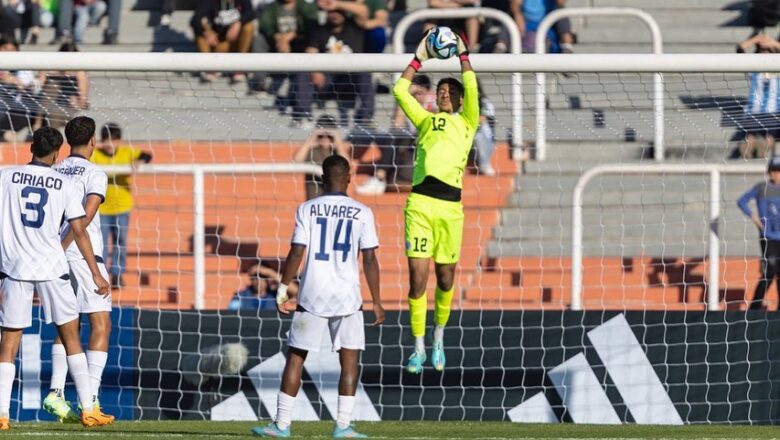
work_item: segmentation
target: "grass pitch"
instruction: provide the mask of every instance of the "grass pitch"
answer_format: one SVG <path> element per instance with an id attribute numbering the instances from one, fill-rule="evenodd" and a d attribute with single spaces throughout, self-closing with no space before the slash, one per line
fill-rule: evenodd
<path id="1" fill-rule="evenodd" d="M 493 440 L 512 439 L 556 439 L 560 438 L 581 439 L 665 438 L 672 439 L 761 439 L 780 438 L 780 429 L 775 426 L 684 426 L 680 427 L 635 425 L 602 426 L 563 424 L 538 425 L 518 424 L 504 422 L 358 422 L 357 429 L 375 439 L 489 439 Z M 65 425 L 54 423 L 14 423 L 11 432 L 0 433 L 0 439 L 80 439 L 85 438 L 128 439 L 241 439 L 258 438 L 251 435 L 250 428 L 268 422 L 252 422 L 164 421 L 160 422 L 118 422 L 112 426 L 87 430 L 77 425 Z M 292 428 L 293 438 L 330 438 L 333 422 L 295 422 Z"/>

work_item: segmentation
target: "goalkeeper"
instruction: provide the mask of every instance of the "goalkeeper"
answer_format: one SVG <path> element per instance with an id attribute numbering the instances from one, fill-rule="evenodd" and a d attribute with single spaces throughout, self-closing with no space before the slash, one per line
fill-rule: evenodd
<path id="1" fill-rule="evenodd" d="M 418 131 L 411 193 L 405 208 L 405 243 L 409 269 L 409 311 L 412 333 L 415 339 L 415 349 L 408 360 L 406 371 L 420 374 L 427 357 L 424 339 L 426 328 L 427 298 L 426 287 L 429 274 L 429 259 L 434 259 L 436 280 L 433 349 L 430 361 L 437 371 L 442 371 L 446 362 L 443 347 L 443 335 L 450 313 L 456 264 L 460 256 L 464 218 L 461 196 L 464 170 L 479 122 L 478 90 L 476 76 L 469 61 L 466 39 L 462 35 L 457 42 L 463 83 L 454 78 L 444 78 L 438 82 L 436 92 L 437 114 L 426 111 L 409 92 L 411 81 L 423 62 L 429 58 L 425 36 L 419 44 L 414 58 L 394 86 L 393 93 L 401 109 Z"/>

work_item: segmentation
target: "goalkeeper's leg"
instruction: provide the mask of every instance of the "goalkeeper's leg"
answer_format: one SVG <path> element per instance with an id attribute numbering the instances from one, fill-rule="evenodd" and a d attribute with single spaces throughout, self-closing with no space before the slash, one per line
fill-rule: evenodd
<path id="1" fill-rule="evenodd" d="M 427 358 L 424 339 L 426 326 L 427 302 L 427 296 L 425 290 L 429 272 L 429 266 L 430 262 L 428 258 L 413 258 L 408 258 L 410 288 L 408 297 L 409 307 L 410 324 L 413 336 L 415 340 L 415 349 L 407 362 L 406 368 L 408 372 L 417 374 L 421 373 L 423 365 Z"/>
<path id="2" fill-rule="evenodd" d="M 443 371 L 446 361 L 443 346 L 443 341 L 444 329 L 449 319 L 454 288 L 453 287 L 456 264 L 442 264 L 436 263 L 435 269 L 437 284 L 435 295 L 435 308 L 434 319 L 435 323 L 433 339 L 433 346 L 431 362 L 434 367 L 437 371 Z"/>

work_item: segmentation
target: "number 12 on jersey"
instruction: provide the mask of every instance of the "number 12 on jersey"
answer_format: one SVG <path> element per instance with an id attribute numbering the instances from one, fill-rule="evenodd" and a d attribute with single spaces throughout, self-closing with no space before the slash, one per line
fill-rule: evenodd
<path id="1" fill-rule="evenodd" d="M 340 218 L 336 224 L 332 250 L 335 252 L 342 251 L 342 262 L 347 262 L 348 255 L 351 250 L 352 220 L 346 219 L 346 228 L 343 228 L 345 220 Z M 328 234 L 328 229 L 329 223 L 328 218 L 318 217 L 316 221 L 320 228 L 319 249 L 315 254 L 315 260 L 320 261 L 330 261 L 330 255 L 327 251 L 326 246 Z M 343 241 L 340 241 L 342 229 L 345 229 Z"/>

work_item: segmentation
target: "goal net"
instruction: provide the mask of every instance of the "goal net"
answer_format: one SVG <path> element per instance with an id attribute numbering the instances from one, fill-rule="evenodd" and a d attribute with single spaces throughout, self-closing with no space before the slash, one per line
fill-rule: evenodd
<path id="1" fill-rule="evenodd" d="M 290 321 L 274 312 L 274 287 L 290 243 L 296 206 L 321 189 L 316 163 L 333 152 L 347 154 L 356 172 L 349 194 L 372 208 L 377 220 L 383 305 L 390 311 L 385 326 L 367 327 L 355 416 L 359 420 L 501 420 L 517 422 L 636 423 L 777 423 L 777 373 L 778 299 L 773 286 L 762 302 L 754 300 L 762 266 L 758 231 L 736 204 L 746 191 L 767 181 L 766 160 L 777 125 L 774 114 L 746 112 L 754 73 L 778 70 L 760 56 L 473 56 L 482 91 L 482 142 L 475 147 L 464 178 L 465 229 L 452 315 L 444 337 L 448 363 L 442 374 L 427 366 L 421 375 L 408 375 L 402 367 L 413 346 L 406 313 L 408 282 L 402 215 L 410 184 L 414 138 L 389 91 L 407 56 L 200 57 L 190 54 L 40 54 L 34 58 L 9 56 L 0 69 L 46 71 L 48 80 L 23 92 L 4 84 L 4 166 L 29 161 L 27 135 L 39 119 L 61 128 L 69 116 L 84 114 L 121 128 L 121 138 L 97 139 L 99 147 L 120 146 L 152 157 L 152 162 L 107 169 L 114 182 L 130 175 L 133 209 L 114 213 L 121 245 L 108 244 L 107 263 L 122 280 L 115 290 L 111 346 L 101 394 L 102 407 L 122 419 L 252 420 L 274 416 Z M 37 319 L 24 336 L 11 416 L 23 420 L 51 420 L 40 407 L 50 376 L 53 329 Z M 336 415 L 338 360 L 325 334 L 321 353 L 309 353 L 294 420 L 332 420 Z M 436 81 L 457 71 L 455 62 L 432 62 L 424 67 L 434 98 L 420 81 L 415 92 L 426 105 L 435 104 Z M 326 93 L 312 93 L 312 72 L 326 71 Z M 79 97 L 79 71 L 88 76 L 88 96 Z M 545 124 L 537 124 L 541 101 Z"/>

